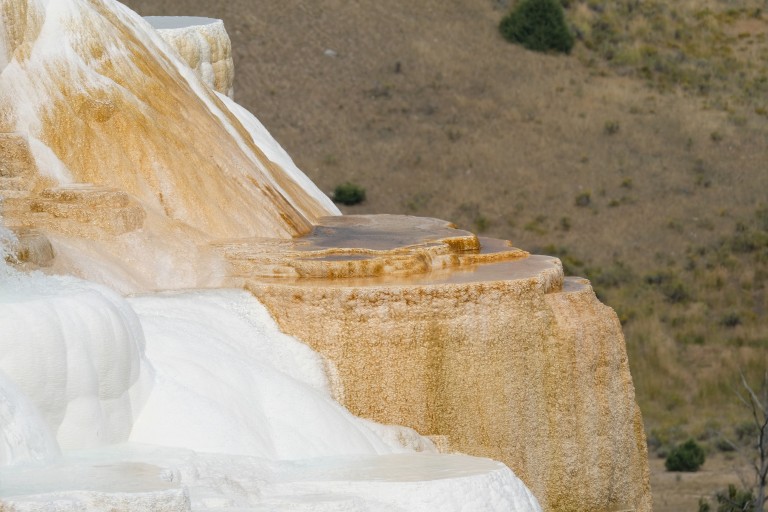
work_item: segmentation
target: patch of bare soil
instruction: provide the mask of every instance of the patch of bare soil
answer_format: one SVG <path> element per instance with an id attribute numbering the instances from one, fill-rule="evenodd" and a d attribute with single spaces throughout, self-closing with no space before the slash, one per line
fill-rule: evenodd
<path id="1" fill-rule="evenodd" d="M 752 469 L 745 461 L 731 454 L 716 453 L 708 457 L 705 463 L 699 471 L 694 473 L 668 472 L 664 466 L 664 459 L 653 457 L 649 460 L 651 472 L 651 484 L 655 512 L 697 512 L 700 498 L 708 498 L 710 503 L 714 505 L 714 493 L 719 490 L 724 490 L 731 484 L 741 487 L 745 478 L 750 478 Z"/>

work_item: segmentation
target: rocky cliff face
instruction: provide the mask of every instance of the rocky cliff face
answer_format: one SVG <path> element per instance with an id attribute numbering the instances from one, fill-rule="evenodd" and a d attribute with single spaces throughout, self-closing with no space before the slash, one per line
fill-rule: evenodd
<path id="1" fill-rule="evenodd" d="M 338 216 L 338 210 L 295 166 L 257 120 L 223 93 L 231 93 L 231 58 L 227 39 L 219 24 L 170 22 L 160 35 L 128 9 L 110 0 L 0 0 L 2 20 L 0 55 L 0 192 L 4 222 L 18 234 L 15 266 L 78 275 L 128 293 L 161 289 L 243 287 L 262 301 L 283 331 L 299 338 L 321 354 L 330 393 L 353 413 L 382 423 L 405 425 L 438 441 L 442 448 L 502 460 L 524 480 L 547 511 L 651 510 L 647 453 L 620 326 L 612 310 L 598 302 L 587 281 L 565 277 L 556 258 L 530 255 L 505 241 L 482 239 L 440 220 L 400 216 Z M 118 419 L 104 419 L 123 441 L 132 423 L 147 438 L 172 442 L 157 420 L 146 427 L 136 405 Z M 175 406 L 143 388 L 156 417 Z M 147 305 L 145 330 L 160 325 Z M 233 312 L 245 308 L 238 297 Z"/>

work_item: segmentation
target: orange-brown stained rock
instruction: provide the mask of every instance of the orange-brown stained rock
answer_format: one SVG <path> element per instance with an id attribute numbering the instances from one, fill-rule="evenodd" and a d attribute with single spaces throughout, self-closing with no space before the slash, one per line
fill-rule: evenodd
<path id="1" fill-rule="evenodd" d="M 36 165 L 30 151 L 27 139 L 20 134 L 12 133 L 0 133 L 0 155 L 2 155 L 2 159 L 0 159 L 0 177 L 11 178 L 19 178 L 25 180 L 32 180 L 37 171 Z"/>
<path id="2" fill-rule="evenodd" d="M 39 229 L 51 240 L 63 260 L 54 263 L 53 269 L 99 280 L 106 273 L 98 264 L 106 254 L 111 274 L 120 273 L 127 278 L 109 282 L 123 292 L 174 286 L 197 286 L 221 284 L 218 263 L 209 259 L 203 248 L 215 239 L 258 237 L 285 239 L 308 233 L 317 218 L 338 213 L 331 202 L 279 154 L 280 164 L 269 160 L 260 144 L 265 144 L 274 155 L 274 142 L 253 131 L 251 119 L 203 85 L 179 58 L 161 51 L 162 39 L 135 14 L 102 0 L 69 4 L 20 0 L 0 0 L 2 49 L 0 87 L 0 195 L 5 224 Z M 72 202 L 59 192 L 75 185 L 97 190 L 107 190 L 131 203 L 126 205 L 98 202 L 91 193 Z M 68 252 L 76 247 L 101 255 L 89 264 Z M 94 241 L 87 247 L 81 239 Z"/>
<path id="3" fill-rule="evenodd" d="M 25 228 L 17 228 L 13 230 L 17 242 L 13 247 L 11 260 L 22 268 L 27 269 L 35 269 L 50 266 L 54 258 L 53 249 L 48 239 L 43 235 L 37 231 Z"/>
<path id="4" fill-rule="evenodd" d="M 343 404 L 356 414 L 382 422 L 408 425 L 423 434 L 447 436 L 451 449 L 504 461 L 526 482 L 547 511 L 578 511 L 651 510 L 646 447 L 640 414 L 636 405 L 621 328 L 613 311 L 599 302 L 586 282 L 567 281 L 563 288 L 561 266 L 552 258 L 532 257 L 527 259 L 478 266 L 475 281 L 468 270 L 455 281 L 441 273 L 431 284 L 429 275 L 415 279 L 335 281 L 323 285 L 319 280 L 286 282 L 249 280 L 247 287 L 268 307 L 283 330 L 303 340 L 334 362 L 343 385 Z"/>
<path id="5" fill-rule="evenodd" d="M 0 4 L 0 12 L 3 22 L 0 26 L 0 38 L 7 43 L 3 47 L 4 55 L 0 55 L 0 64 L 4 67 L 13 57 L 22 58 L 31 51 L 31 45 L 39 33 L 44 19 L 39 10 L 35 8 L 29 8 L 28 2 L 16 2 L 9 0 L 3 0 Z"/>
<path id="6" fill-rule="evenodd" d="M 41 44 L 32 59 L 28 53 L 16 58 L 15 81 L 25 78 L 36 90 L 21 100 L 15 94 L 0 95 L 0 108 L 9 127 L 17 125 L 32 129 L 30 135 L 42 141 L 68 169 L 74 181 L 116 188 L 135 196 L 145 209 L 153 209 L 217 238 L 255 236 L 290 237 L 308 232 L 314 217 L 331 213 L 275 163 L 270 162 L 242 125 L 213 92 L 181 73 L 166 55 L 150 45 L 151 38 L 138 36 L 132 21 L 121 17 L 97 0 L 74 11 L 61 14 L 65 36 L 60 43 L 71 50 L 66 59 L 54 48 Z M 40 20 L 43 8 L 24 1 L 2 1 L 3 22 L 15 47 L 8 54 L 19 56 L 17 50 L 36 41 L 30 20 Z M 13 90 L 14 84 L 8 84 L 6 90 Z"/>

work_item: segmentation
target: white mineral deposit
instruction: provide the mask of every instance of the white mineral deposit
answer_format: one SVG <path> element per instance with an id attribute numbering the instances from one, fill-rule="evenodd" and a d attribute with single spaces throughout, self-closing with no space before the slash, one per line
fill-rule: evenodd
<path id="1" fill-rule="evenodd" d="M 651 510 L 645 441 L 620 328 L 613 311 L 599 303 L 586 280 L 565 278 L 556 258 L 530 255 L 505 241 L 481 239 L 442 220 L 399 216 L 342 216 L 251 113 L 233 101 L 231 46 L 222 22 L 205 18 L 144 19 L 115 0 L 0 0 L 0 473 L 0 509 L 12 511 L 428 511 Z"/>

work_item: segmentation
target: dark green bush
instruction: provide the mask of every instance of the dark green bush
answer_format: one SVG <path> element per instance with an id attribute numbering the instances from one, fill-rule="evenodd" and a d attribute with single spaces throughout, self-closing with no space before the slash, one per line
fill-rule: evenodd
<path id="1" fill-rule="evenodd" d="M 621 261 L 616 260 L 610 266 L 602 267 L 591 267 L 586 270 L 587 277 L 597 286 L 603 288 L 613 288 L 631 282 L 634 277 L 632 270 L 625 264 Z"/>
<path id="2" fill-rule="evenodd" d="M 729 312 L 721 318 L 721 324 L 726 327 L 733 328 L 741 324 L 742 323 L 741 318 L 738 313 L 733 312 Z"/>
<path id="3" fill-rule="evenodd" d="M 691 438 L 688 441 L 673 448 L 668 455 L 665 462 L 665 468 L 669 471 L 696 472 L 705 461 L 705 453 L 702 447 Z"/>
<path id="4" fill-rule="evenodd" d="M 355 205 L 360 203 L 366 199 L 366 193 L 364 188 L 350 182 L 346 182 L 339 185 L 335 188 L 333 195 L 333 201 L 346 205 Z"/>
<path id="5" fill-rule="evenodd" d="M 561 3 L 557 0 L 521 0 L 510 13 L 501 20 L 499 27 L 500 31 L 504 38 L 513 43 L 521 45 L 528 49 L 541 52 L 552 52 L 570 53 L 574 43 L 574 39 L 567 26 Z"/>
<path id="6" fill-rule="evenodd" d="M 614 120 L 609 120 L 604 123 L 604 133 L 607 135 L 614 135 L 620 131 L 620 125 L 618 121 Z"/>
<path id="7" fill-rule="evenodd" d="M 576 206 L 583 207 L 589 206 L 591 202 L 591 194 L 588 190 L 580 193 L 576 196 L 575 201 Z"/>

